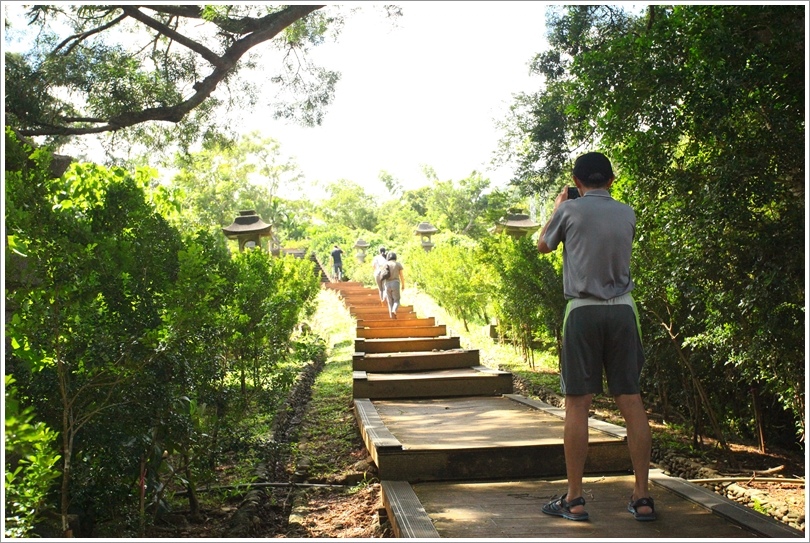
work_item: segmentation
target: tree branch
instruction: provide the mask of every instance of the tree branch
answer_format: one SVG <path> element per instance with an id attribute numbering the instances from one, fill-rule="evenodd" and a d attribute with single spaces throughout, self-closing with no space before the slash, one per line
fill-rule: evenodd
<path id="1" fill-rule="evenodd" d="M 323 5 L 292 5 L 260 19 L 261 25 L 258 30 L 237 41 L 220 57 L 208 49 L 144 14 L 133 6 L 122 6 L 125 13 L 153 29 L 179 42 L 202 56 L 214 65 L 214 70 L 202 81 L 194 85 L 195 93 L 180 103 L 173 105 L 126 112 L 109 118 L 104 125 L 92 127 L 75 127 L 67 126 L 52 128 L 41 125 L 36 128 L 19 130 L 25 136 L 70 135 L 97 134 L 121 129 L 148 121 L 166 121 L 175 123 L 179 122 L 191 111 L 198 106 L 213 93 L 217 86 L 231 71 L 243 55 L 252 48 L 273 38 L 296 21 L 325 6 Z M 152 10 L 158 6 L 149 6 Z M 179 9 L 184 6 L 175 6 Z"/>
<path id="2" fill-rule="evenodd" d="M 134 6 L 122 6 L 121 8 L 124 13 L 162 34 L 183 45 L 195 52 L 216 67 L 222 67 L 223 63 L 222 59 L 212 51 L 207 48 L 141 12 Z"/>
<path id="3" fill-rule="evenodd" d="M 224 17 L 213 20 L 211 22 L 226 32 L 242 35 L 259 30 L 265 26 L 266 22 L 285 10 L 278 12 L 272 13 L 260 18 L 250 17 L 241 17 L 237 19 Z M 198 6 L 142 5 L 144 7 L 160 13 L 179 16 L 196 19 L 202 19 L 202 11 Z M 316 6 L 319 9 L 324 6 Z"/>
<path id="4" fill-rule="evenodd" d="M 143 7 L 160 13 L 194 19 L 202 19 L 202 9 L 196 5 L 150 5 L 139 5 L 133 6 L 138 8 Z"/>
<path id="5" fill-rule="evenodd" d="M 74 41 L 67 49 L 65 53 L 66 55 L 71 53 L 76 46 L 89 37 L 93 35 L 104 31 L 114 26 L 126 18 L 127 14 L 123 14 L 106 24 L 95 28 L 69 37 L 62 41 L 52 52 L 56 53 L 69 42 Z"/>

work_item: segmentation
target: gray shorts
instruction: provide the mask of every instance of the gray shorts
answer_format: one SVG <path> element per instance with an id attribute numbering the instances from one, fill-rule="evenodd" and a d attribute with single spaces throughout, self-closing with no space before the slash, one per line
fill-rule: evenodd
<path id="1" fill-rule="evenodd" d="M 636 306 L 631 296 L 627 294 L 612 300 L 587 300 L 577 299 L 569 300 L 564 320 L 561 359 L 561 393 L 570 395 L 601 394 L 603 390 L 603 370 L 610 395 L 636 394 L 640 392 L 639 381 L 642 368 L 645 361 Z"/>

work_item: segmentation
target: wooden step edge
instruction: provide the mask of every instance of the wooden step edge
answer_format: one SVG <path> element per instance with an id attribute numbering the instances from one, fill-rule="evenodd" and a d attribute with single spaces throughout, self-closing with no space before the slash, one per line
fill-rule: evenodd
<path id="1" fill-rule="evenodd" d="M 399 481 L 381 480 L 383 505 L 388 513 L 395 538 L 438 539 L 440 536 L 427 512 L 408 481 Z"/>

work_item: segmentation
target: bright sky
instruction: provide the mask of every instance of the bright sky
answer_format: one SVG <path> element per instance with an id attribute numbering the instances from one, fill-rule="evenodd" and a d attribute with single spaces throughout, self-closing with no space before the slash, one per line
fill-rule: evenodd
<path id="1" fill-rule="evenodd" d="M 333 101 L 321 126 L 308 128 L 283 121 L 273 121 L 270 109 L 245 112 L 244 133 L 257 130 L 265 137 L 272 137 L 280 143 L 282 155 L 292 157 L 303 171 L 308 188 L 344 179 L 356 182 L 373 195 L 386 193 L 378 174 L 384 169 L 406 190 L 427 185 L 421 165 L 431 166 L 440 180 L 462 180 L 476 170 L 491 180 L 493 186 L 505 186 L 512 173 L 508 167 L 492 172 L 488 166 L 500 136 L 494 121 L 506 115 L 514 93 L 538 90 L 540 77 L 529 77 L 528 62 L 545 48 L 545 9 L 552 3 L 535 1 L 405 1 L 396 3 L 403 7 L 403 14 L 394 25 L 370 2 L 338 2 L 346 6 L 362 6 L 363 10 L 348 17 L 337 43 L 327 42 L 311 51 L 316 64 L 341 73 Z"/>
<path id="2" fill-rule="evenodd" d="M 315 49 L 317 62 L 342 74 L 337 86 L 335 99 L 320 127 L 308 128 L 272 120 L 270 113 L 252 112 L 244 130 L 259 129 L 262 135 L 280 141 L 282 154 L 294 157 L 310 183 L 328 183 L 341 179 L 353 180 L 372 194 L 383 194 L 385 186 L 378 180 L 381 169 L 387 171 L 407 190 L 427 185 L 421 165 L 432 166 L 440 180 L 461 180 L 475 169 L 491 179 L 493 186 L 505 186 L 512 172 L 508 170 L 490 171 L 488 165 L 500 137 L 493 120 L 504 117 L 515 92 L 537 90 L 540 77 L 529 76 L 528 62 L 545 47 L 545 2 L 479 1 L 466 2 L 405 1 L 397 27 L 393 27 L 377 12 L 363 12 L 351 17 L 336 43 L 327 43 Z"/>

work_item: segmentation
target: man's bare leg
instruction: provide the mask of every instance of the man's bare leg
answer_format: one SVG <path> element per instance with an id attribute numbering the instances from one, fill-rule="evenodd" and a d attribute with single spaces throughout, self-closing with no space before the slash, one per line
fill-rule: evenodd
<path id="1" fill-rule="evenodd" d="M 626 424 L 628 446 L 635 477 L 634 489 L 631 502 L 642 498 L 650 497 L 648 485 L 651 453 L 651 432 L 647 415 L 639 394 L 628 394 L 614 396 L 615 401 L 621 412 Z M 652 509 L 647 506 L 641 506 L 637 508 L 639 514 L 644 515 L 652 513 Z"/>
<path id="2" fill-rule="evenodd" d="M 566 501 L 569 502 L 574 499 L 582 496 L 583 489 L 582 484 L 588 449 L 588 416 L 593 394 L 586 395 L 565 395 L 564 450 L 568 483 Z M 584 513 L 584 506 L 578 505 L 571 508 L 572 513 Z"/>

